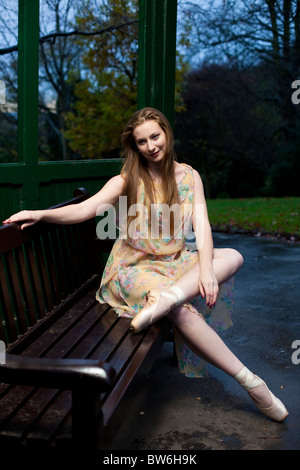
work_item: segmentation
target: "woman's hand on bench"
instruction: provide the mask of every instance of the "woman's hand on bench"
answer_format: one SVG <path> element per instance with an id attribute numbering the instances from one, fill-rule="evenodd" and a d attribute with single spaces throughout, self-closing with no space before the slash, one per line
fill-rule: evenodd
<path id="1" fill-rule="evenodd" d="M 27 227 L 34 225 L 42 219 L 42 215 L 44 211 L 40 210 L 23 210 L 9 217 L 5 220 L 4 219 L 3 224 L 9 224 L 14 223 L 19 224 L 22 230 Z"/>

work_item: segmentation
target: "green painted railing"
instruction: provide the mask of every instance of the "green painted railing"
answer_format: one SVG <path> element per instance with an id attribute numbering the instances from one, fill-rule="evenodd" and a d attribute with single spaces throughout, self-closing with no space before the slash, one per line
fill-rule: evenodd
<path id="1" fill-rule="evenodd" d="M 85 186 L 91 194 L 97 192 L 110 177 L 118 173 L 121 167 L 120 158 L 113 159 L 54 162 L 38 162 L 38 78 L 39 56 L 39 0 L 19 0 L 18 53 L 18 163 L 0 164 L 0 221 L 16 211 L 30 208 L 34 209 L 46 207 L 71 197 L 75 188 Z M 140 0 L 139 7 L 139 58 L 138 81 L 138 107 L 153 106 L 164 112 L 171 122 L 173 122 L 174 112 L 177 0 Z"/>

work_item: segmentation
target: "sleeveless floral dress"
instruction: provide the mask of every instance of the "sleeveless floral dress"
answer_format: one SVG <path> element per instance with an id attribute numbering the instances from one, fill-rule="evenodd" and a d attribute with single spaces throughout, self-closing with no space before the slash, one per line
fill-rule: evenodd
<path id="1" fill-rule="evenodd" d="M 154 238 L 148 235 L 153 224 L 153 220 L 146 211 L 143 223 L 135 224 L 130 233 L 130 237 L 119 237 L 116 241 L 109 256 L 96 297 L 100 303 L 107 303 L 114 308 L 118 315 L 132 318 L 142 309 L 146 302 L 146 296 L 149 290 L 156 288 L 162 289 L 170 286 L 181 277 L 199 260 L 198 250 L 188 249 L 188 241 L 191 225 L 194 197 L 194 179 L 193 170 L 189 165 L 181 164 L 185 167 L 184 175 L 178 185 L 181 215 L 180 224 L 174 223 L 173 235 L 164 230 L 164 224 L 169 223 L 169 219 L 160 211 L 160 187 L 156 185 L 156 202 L 158 203 L 157 218 L 159 225 L 159 229 Z M 213 309 L 209 309 L 200 295 L 185 304 L 196 314 L 201 314 L 208 324 L 217 332 L 221 332 L 232 325 L 231 318 L 233 302 L 233 286 L 234 282 L 233 278 L 220 286 L 217 303 Z M 190 349 L 182 339 L 178 332 L 174 330 L 175 338 L 175 343 L 180 373 L 181 372 L 190 377 L 202 377 L 207 375 L 206 363 Z M 142 180 L 138 189 L 138 200 L 141 204 L 145 204 L 145 194 Z"/>

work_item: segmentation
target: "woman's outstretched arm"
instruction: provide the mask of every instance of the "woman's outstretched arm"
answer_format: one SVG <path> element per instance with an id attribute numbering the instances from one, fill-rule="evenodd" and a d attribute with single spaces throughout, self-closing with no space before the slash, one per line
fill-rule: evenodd
<path id="1" fill-rule="evenodd" d="M 105 210 L 105 206 L 114 205 L 123 191 L 124 183 L 124 178 L 120 175 L 111 178 L 98 193 L 84 201 L 82 203 L 69 205 L 61 208 L 41 210 L 23 210 L 9 217 L 3 221 L 4 224 L 15 223 L 19 223 L 22 230 L 40 221 L 51 223 L 64 224 L 70 224 L 82 222 L 98 215 L 100 215 L 98 208 L 101 207 L 103 213 Z"/>

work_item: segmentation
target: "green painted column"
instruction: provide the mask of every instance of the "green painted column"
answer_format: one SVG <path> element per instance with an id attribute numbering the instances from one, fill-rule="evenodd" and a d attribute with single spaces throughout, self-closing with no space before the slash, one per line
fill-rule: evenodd
<path id="1" fill-rule="evenodd" d="M 139 53 L 138 76 L 138 109 L 147 106 L 151 106 L 163 111 L 173 126 L 174 116 L 175 86 L 176 50 L 177 1 L 177 0 L 140 0 L 139 5 Z"/>
<path id="2" fill-rule="evenodd" d="M 37 172 L 38 158 L 38 79 L 39 57 L 39 0 L 19 0 L 18 41 L 18 151 L 19 161 L 24 164 L 24 181 L 22 201 L 22 208 L 36 207 L 39 193 L 39 185 Z"/>

